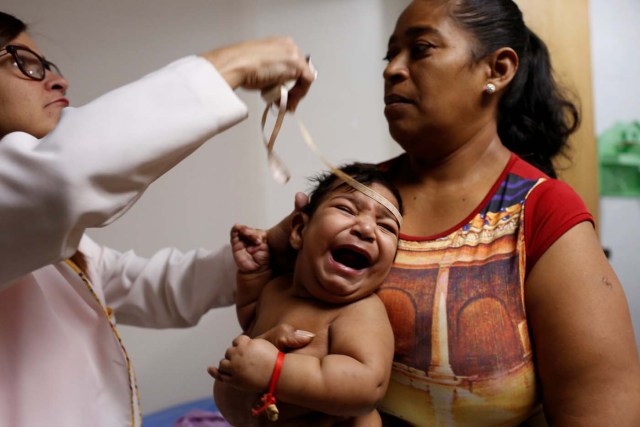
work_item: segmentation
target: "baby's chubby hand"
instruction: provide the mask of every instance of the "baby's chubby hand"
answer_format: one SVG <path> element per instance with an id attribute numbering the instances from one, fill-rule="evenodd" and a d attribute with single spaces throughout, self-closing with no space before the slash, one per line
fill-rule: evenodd
<path id="1" fill-rule="evenodd" d="M 217 368 L 213 367 L 208 368 L 209 374 L 217 380 L 221 381 L 241 390 L 256 392 L 265 390 L 268 386 L 276 360 L 279 351 L 274 345 L 263 339 L 252 339 L 245 335 L 240 335 L 233 341 L 232 346 L 228 348 L 225 354 L 225 358 L 221 360 Z"/>
<path id="2" fill-rule="evenodd" d="M 230 241 L 234 259 L 240 273 L 253 273 L 265 271 L 269 268 L 269 248 L 267 242 L 267 235 L 266 231 L 249 227 L 245 225 L 236 224 L 232 228 L 230 234 Z"/>
<path id="3" fill-rule="evenodd" d="M 312 332 L 296 329 L 292 326 L 287 324 L 280 324 L 256 338 L 252 339 L 245 335 L 240 335 L 233 341 L 232 346 L 225 351 L 225 358 L 220 361 L 218 367 L 208 367 L 208 373 L 217 380 L 228 384 L 240 389 L 252 391 L 262 391 L 267 387 L 271 377 L 277 356 L 278 351 L 285 351 L 303 347 L 309 344 L 316 335 Z"/>

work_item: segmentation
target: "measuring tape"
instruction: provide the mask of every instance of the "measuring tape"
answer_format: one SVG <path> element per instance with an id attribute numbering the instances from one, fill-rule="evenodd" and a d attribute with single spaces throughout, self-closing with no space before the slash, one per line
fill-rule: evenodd
<path id="1" fill-rule="evenodd" d="M 289 90 L 296 84 L 294 80 L 262 92 L 262 97 L 266 103 L 261 122 L 263 139 L 267 152 L 267 157 L 269 169 L 275 181 L 281 184 L 286 184 L 292 176 L 285 164 L 274 151 L 274 145 L 283 123 L 285 116 Z M 356 180 L 336 167 L 322 155 L 307 129 L 300 119 L 296 117 L 297 122 L 305 144 L 309 147 L 331 172 L 346 183 L 382 205 L 393 214 L 399 225 L 402 225 L 402 216 L 397 208 L 386 198 L 379 193 Z M 278 106 L 277 115 L 271 134 L 267 139 L 265 128 L 269 111 L 273 108 L 277 101 Z"/>

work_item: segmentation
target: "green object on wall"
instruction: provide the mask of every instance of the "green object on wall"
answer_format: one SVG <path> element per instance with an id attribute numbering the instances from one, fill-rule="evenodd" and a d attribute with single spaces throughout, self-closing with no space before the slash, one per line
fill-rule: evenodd
<path id="1" fill-rule="evenodd" d="M 626 123 L 617 123 L 598 136 L 598 147 L 600 187 L 600 195 L 606 196 L 640 197 L 640 122 L 635 121 Z"/>

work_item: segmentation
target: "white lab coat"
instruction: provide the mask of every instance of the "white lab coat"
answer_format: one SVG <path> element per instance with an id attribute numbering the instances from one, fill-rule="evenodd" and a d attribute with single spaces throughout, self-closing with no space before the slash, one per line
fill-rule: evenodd
<path id="1" fill-rule="evenodd" d="M 40 141 L 25 133 L 12 133 L 0 140 L 0 426 L 41 427 L 109 427 L 138 425 L 140 421 L 137 391 L 129 359 L 115 328 L 115 321 L 141 326 L 164 327 L 193 325 L 210 308 L 233 304 L 235 266 L 228 246 L 216 252 L 199 250 L 183 254 L 168 248 L 147 259 L 101 247 L 84 235 L 85 228 L 106 225 L 121 215 L 137 200 L 148 185 L 214 135 L 244 119 L 248 110 L 217 72 L 204 58 L 186 57 L 79 108 L 66 108 L 56 129 Z M 90 281 L 64 260 L 79 247 L 88 256 Z"/>

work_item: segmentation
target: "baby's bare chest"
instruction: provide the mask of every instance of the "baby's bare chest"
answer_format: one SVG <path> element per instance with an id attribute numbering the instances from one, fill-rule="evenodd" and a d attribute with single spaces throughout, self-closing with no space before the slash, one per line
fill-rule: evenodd
<path id="1" fill-rule="evenodd" d="M 249 332 L 250 336 L 255 337 L 281 324 L 288 324 L 297 329 L 314 333 L 315 337 L 310 344 L 295 352 L 322 357 L 328 354 L 329 348 L 331 329 L 335 321 L 340 315 L 342 308 L 317 304 L 312 300 L 271 294 L 267 294 L 260 300 L 254 325 Z"/>

